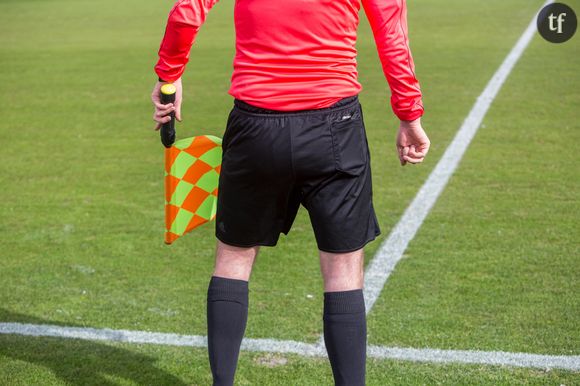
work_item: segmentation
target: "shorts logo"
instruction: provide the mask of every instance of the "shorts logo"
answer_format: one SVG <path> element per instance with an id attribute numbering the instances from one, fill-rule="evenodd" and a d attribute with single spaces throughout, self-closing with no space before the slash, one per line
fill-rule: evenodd
<path id="1" fill-rule="evenodd" d="M 562 43 L 568 41 L 575 33 L 577 26 L 577 20 L 575 12 L 567 5 L 560 3 L 554 3 L 544 7 L 538 14 L 537 23 L 538 32 L 546 40 L 553 43 Z"/>

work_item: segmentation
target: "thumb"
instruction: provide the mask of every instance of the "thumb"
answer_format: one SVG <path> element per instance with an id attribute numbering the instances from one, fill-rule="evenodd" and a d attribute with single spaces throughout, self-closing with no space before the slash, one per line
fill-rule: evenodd
<path id="1" fill-rule="evenodd" d="M 155 90 L 154 90 L 151 95 L 151 100 L 154 102 L 159 102 L 160 104 L 160 97 L 159 92 L 155 92 Z"/>
<path id="2" fill-rule="evenodd" d="M 176 119 L 180 122 L 182 121 L 181 116 L 181 103 L 178 103 L 175 109 L 175 115 Z"/>

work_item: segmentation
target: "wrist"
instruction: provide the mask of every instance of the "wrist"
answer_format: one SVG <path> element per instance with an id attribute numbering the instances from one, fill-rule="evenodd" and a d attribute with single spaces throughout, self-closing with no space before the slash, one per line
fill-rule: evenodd
<path id="1" fill-rule="evenodd" d="M 421 128 L 421 119 L 420 117 L 412 120 L 402 120 L 400 121 L 400 125 L 407 128 Z"/>
<path id="2" fill-rule="evenodd" d="M 164 79 L 163 78 L 158 76 L 158 81 L 162 83 L 171 83 L 176 84 L 181 82 L 181 77 L 178 78 L 174 80 L 170 80 Z"/>

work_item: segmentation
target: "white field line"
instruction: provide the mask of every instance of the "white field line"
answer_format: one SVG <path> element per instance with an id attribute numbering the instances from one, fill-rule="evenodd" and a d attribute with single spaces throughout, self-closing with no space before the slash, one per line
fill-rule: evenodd
<path id="1" fill-rule="evenodd" d="M 580 356 L 562 356 L 499 352 L 401 348 L 369 345 L 367 349 L 367 356 L 372 358 L 401 360 L 421 362 L 503 365 L 548 369 L 555 368 L 576 371 L 580 370 Z M 96 341 L 109 341 L 130 343 L 196 347 L 202 348 L 207 347 L 207 337 L 154 332 L 85 328 L 15 323 L 0 323 L 0 334 L 14 334 L 27 336 L 69 338 Z M 243 338 L 241 350 L 257 352 L 270 352 L 308 356 L 327 357 L 326 349 L 318 345 L 294 341 L 270 339 L 257 339 Z"/>
<path id="2" fill-rule="evenodd" d="M 381 245 L 373 258 L 369 263 L 365 271 L 364 290 L 366 313 L 370 312 L 381 293 L 386 282 L 397 264 L 401 259 L 408 245 L 419 229 L 453 174 L 472 140 L 479 128 L 483 119 L 502 86 L 535 34 L 537 13 L 536 13 L 524 32 L 518 40 L 479 96 L 459 130 L 432 172 L 387 238 Z M 323 335 L 316 344 L 324 346 Z M 547 0 L 540 9 L 553 1 Z"/>
<path id="3" fill-rule="evenodd" d="M 454 139 L 401 219 L 368 266 L 365 275 L 365 305 L 368 313 L 376 301 L 387 279 L 453 173 L 476 132 L 492 102 L 517 61 L 529 43 L 535 31 L 535 17 L 481 94 Z M 558 356 L 520 353 L 402 348 L 368 345 L 367 352 L 369 357 L 423 362 L 484 364 L 544 368 L 556 368 L 580 371 L 580 356 Z M 10 334 L 104 341 L 198 347 L 207 347 L 207 337 L 153 332 L 86 328 L 14 323 L 0 323 L 0 334 Z M 307 356 L 327 356 L 323 339 L 315 344 L 293 341 L 244 338 L 242 344 L 242 350 L 284 353 L 292 353 Z"/>

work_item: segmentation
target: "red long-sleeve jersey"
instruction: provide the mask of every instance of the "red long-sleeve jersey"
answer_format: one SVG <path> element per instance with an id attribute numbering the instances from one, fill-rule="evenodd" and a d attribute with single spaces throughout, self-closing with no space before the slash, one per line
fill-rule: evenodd
<path id="1" fill-rule="evenodd" d="M 358 94 L 362 88 L 357 79 L 356 54 L 355 44 L 359 20 L 360 0 L 236 0 L 234 14 L 236 37 L 236 50 L 229 94 L 252 105 L 273 110 L 290 111 L 328 107 L 342 98 Z M 377 47 L 383 70 L 391 90 L 391 104 L 394 112 L 402 120 L 412 120 L 422 116 L 423 110 L 420 87 L 414 72 L 414 65 L 408 42 L 405 0 L 362 0 L 362 4 L 369 20 Z M 178 0 L 170 12 L 155 71 L 160 78 L 166 81 L 174 81 L 181 76 L 189 59 L 190 50 L 199 29 L 204 22 L 208 12 L 218 0 Z"/>

